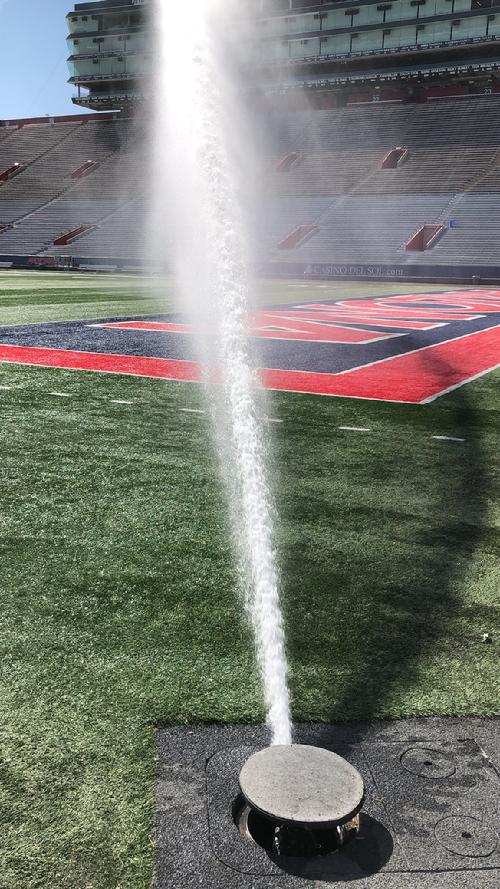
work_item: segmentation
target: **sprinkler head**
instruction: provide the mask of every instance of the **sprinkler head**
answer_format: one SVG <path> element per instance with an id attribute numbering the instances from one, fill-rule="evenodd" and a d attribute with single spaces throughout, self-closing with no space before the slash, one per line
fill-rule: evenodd
<path id="1" fill-rule="evenodd" d="M 308 857 L 327 854 L 334 851 L 354 837 L 359 829 L 359 813 L 364 800 L 364 783 L 358 771 L 340 756 L 325 749 L 304 745 L 271 746 L 254 754 L 247 760 L 240 773 L 240 789 L 244 801 L 239 810 L 240 833 L 250 837 L 268 851 L 283 856 Z"/>

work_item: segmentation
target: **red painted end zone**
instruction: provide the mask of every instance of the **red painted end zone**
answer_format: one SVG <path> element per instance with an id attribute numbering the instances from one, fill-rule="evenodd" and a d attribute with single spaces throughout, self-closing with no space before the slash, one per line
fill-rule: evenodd
<path id="1" fill-rule="evenodd" d="M 332 374 L 264 369 L 260 372 L 262 385 L 272 389 L 326 395 L 362 398 L 399 402 L 424 403 L 500 365 L 500 327 L 495 327 L 458 338 L 337 374 Z M 189 361 L 41 348 L 32 348 L 10 345 L 0 345 L 0 361 L 66 369 L 74 369 L 153 377 L 197 383 L 201 378 L 200 368 L 196 363 Z"/>
<path id="2" fill-rule="evenodd" d="M 268 370 L 263 370 L 263 381 L 266 388 L 307 393 L 371 399 L 397 402 L 424 403 L 456 388 L 470 380 L 500 366 L 500 327 L 474 333 L 443 343 L 430 346 L 342 373 L 336 374 L 323 374 Z"/>
<path id="3" fill-rule="evenodd" d="M 74 369 L 153 377 L 191 382 L 198 382 L 201 378 L 200 368 L 196 363 L 188 361 L 178 361 L 156 358 L 55 349 L 22 347 L 4 344 L 0 346 L 0 361 L 64 369 Z"/>

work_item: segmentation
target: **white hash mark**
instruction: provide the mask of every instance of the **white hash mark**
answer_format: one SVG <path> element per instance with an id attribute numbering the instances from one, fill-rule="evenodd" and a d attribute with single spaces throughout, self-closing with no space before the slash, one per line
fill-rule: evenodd
<path id="1" fill-rule="evenodd" d="M 339 430 L 349 431 L 362 432 L 370 432 L 371 430 L 370 428 L 366 427 L 343 426 L 342 426 L 338 426 Z"/>

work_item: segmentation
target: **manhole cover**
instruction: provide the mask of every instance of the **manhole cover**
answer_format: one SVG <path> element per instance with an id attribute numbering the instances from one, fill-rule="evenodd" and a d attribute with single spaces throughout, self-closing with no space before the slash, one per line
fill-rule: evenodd
<path id="1" fill-rule="evenodd" d="M 364 796 L 363 780 L 357 770 L 343 758 L 328 750 L 308 745 L 293 744 L 286 746 L 273 746 L 265 748 L 252 755 L 243 766 L 239 778 L 242 793 L 252 808 L 275 820 L 317 827 L 340 824 L 350 820 L 360 810 Z"/>
<path id="2" fill-rule="evenodd" d="M 435 827 L 435 835 L 439 843 L 449 851 L 461 856 L 478 858 L 490 856 L 495 851 L 497 844 L 497 837 L 495 831 L 486 824 L 475 818 L 468 816 L 450 816 L 441 820 Z"/>
<path id="3" fill-rule="evenodd" d="M 419 777 L 435 779 L 442 779 L 447 778 L 455 774 L 456 770 L 456 766 L 451 756 L 441 751 L 428 747 L 419 747 L 408 748 L 400 757 L 401 764 L 408 772 Z"/>

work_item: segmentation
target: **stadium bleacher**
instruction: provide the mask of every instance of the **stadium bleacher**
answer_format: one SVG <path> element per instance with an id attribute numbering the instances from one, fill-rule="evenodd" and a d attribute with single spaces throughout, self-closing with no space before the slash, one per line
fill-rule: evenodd
<path id="1" fill-rule="evenodd" d="M 369 263 L 401 261 L 405 259 L 405 244 L 415 230 L 425 223 L 437 218 L 448 201 L 449 195 L 437 196 L 416 194 L 387 196 L 378 194 L 349 196 L 336 202 L 320 217 L 320 231 L 302 247 L 292 252 L 295 258 L 299 252 L 307 255 L 307 262 L 316 263 L 326 262 L 325 257 L 335 257 L 335 261 Z"/>
<path id="2" fill-rule="evenodd" d="M 361 262 L 499 265 L 500 241 L 496 221 L 500 207 L 500 95 L 433 100 L 418 104 L 394 102 L 350 105 L 342 109 L 283 112 L 273 121 L 274 131 L 262 171 L 262 197 L 252 215 L 256 258 L 259 262 L 302 263 Z M 84 122 L 76 115 L 74 119 L 0 128 L 0 172 L 16 162 L 27 166 L 19 174 L 0 185 L 0 225 L 9 226 L 0 230 L 0 254 L 63 257 L 140 263 L 148 168 L 138 161 L 139 142 L 133 126 L 126 119 L 93 119 Z M 409 254 L 404 247 L 409 238 L 425 223 L 441 223 L 446 232 L 427 251 Z M 318 229 L 292 250 L 278 247 L 297 226 L 314 224 Z M 404 162 L 392 169 L 381 169 L 385 155 L 398 145 L 409 149 Z M 95 226 L 63 246 L 54 247 L 54 239 L 83 225 Z M 294 152 L 299 160 L 279 170 L 279 161 Z M 94 162 L 81 178 L 72 178 L 72 174 L 89 160 Z"/>

